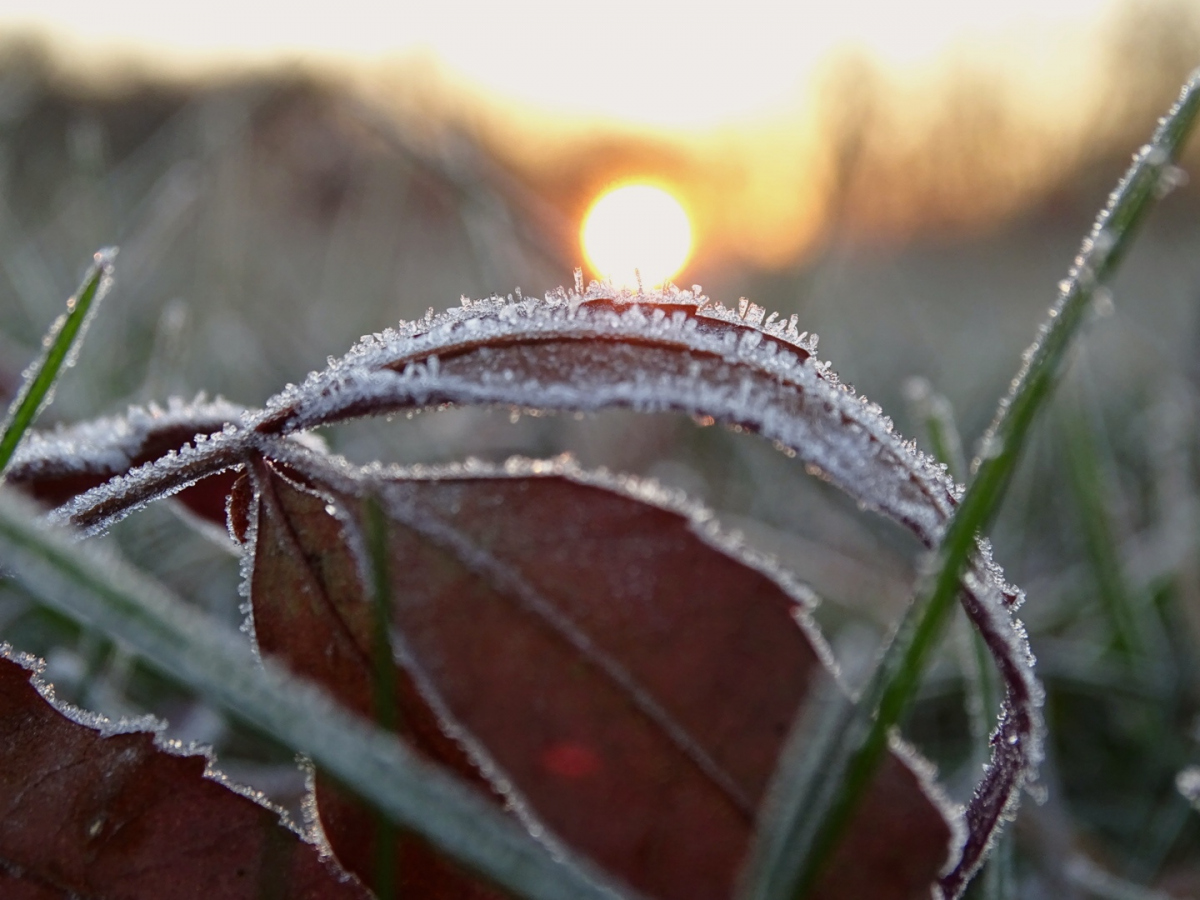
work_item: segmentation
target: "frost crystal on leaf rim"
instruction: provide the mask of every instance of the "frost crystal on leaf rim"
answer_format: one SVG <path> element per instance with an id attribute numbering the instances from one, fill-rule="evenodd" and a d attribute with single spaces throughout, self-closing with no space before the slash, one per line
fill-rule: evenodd
<path id="1" fill-rule="evenodd" d="M 898 435 L 880 408 L 859 395 L 815 355 L 816 338 L 798 330 L 795 316 L 785 321 L 744 299 L 733 310 L 694 290 L 630 291 L 594 282 L 585 290 L 556 289 L 543 297 L 464 299 L 459 307 L 362 338 L 346 355 L 271 398 L 262 410 L 242 413 L 239 420 L 79 496 L 54 512 L 54 517 L 98 532 L 150 500 L 168 496 L 218 471 L 242 467 L 251 456 L 281 454 L 281 440 L 303 440 L 307 429 L 359 417 L 458 405 L 579 412 L 620 406 L 643 412 L 675 411 L 754 432 L 797 458 L 809 473 L 834 483 L 860 503 L 902 524 L 931 549 L 937 546 L 963 492 L 944 466 Z M 993 761 L 965 813 L 970 832 L 955 880 L 978 865 L 997 824 L 1035 772 L 1042 753 L 1041 688 L 1031 669 L 1032 658 L 1024 631 L 1012 617 L 1022 593 L 1005 583 L 986 543 L 980 542 L 963 584 L 963 605 L 995 656 L 1009 693 L 993 744 Z"/>
<path id="2" fill-rule="evenodd" d="M 30 684 L 41 698 L 56 712 L 72 723 L 96 732 L 102 738 L 131 734 L 146 734 L 152 736 L 153 749 L 168 755 L 180 757 L 202 757 L 205 762 L 203 778 L 215 782 L 225 788 L 250 800 L 276 814 L 281 825 L 310 843 L 309 836 L 300 829 L 285 809 L 273 802 L 262 791 L 234 782 L 217 767 L 217 761 L 212 748 L 205 744 L 193 742 L 185 743 L 166 735 L 168 723 L 151 715 L 114 719 L 66 702 L 56 696 L 54 685 L 44 679 L 45 662 L 39 657 L 17 650 L 7 643 L 0 641 L 0 659 L 12 662 L 29 672 Z"/>
<path id="3" fill-rule="evenodd" d="M 130 406 L 124 415 L 102 418 L 72 425 L 60 425 L 51 431 L 31 431 L 15 453 L 8 474 L 34 476 L 46 471 L 67 472 L 119 472 L 128 468 L 154 434 L 178 428 L 194 427 L 196 433 L 215 431 L 240 419 L 246 408 L 218 397 L 209 402 L 206 395 L 200 394 L 189 402 L 176 397 L 168 400 L 165 408 L 153 403 L 146 406 Z"/>

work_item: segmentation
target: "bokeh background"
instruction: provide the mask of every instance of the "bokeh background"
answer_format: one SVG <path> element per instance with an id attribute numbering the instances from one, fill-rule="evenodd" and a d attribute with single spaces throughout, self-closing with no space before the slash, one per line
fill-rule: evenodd
<path id="1" fill-rule="evenodd" d="M 694 251 L 676 281 L 730 304 L 743 295 L 821 335 L 821 355 L 913 438 L 926 439 L 910 383 L 916 377 L 951 403 L 969 456 L 1100 205 L 1200 57 L 1200 2 L 1185 0 L 882 4 L 616 3 L 588 10 L 547 3 L 421 5 L 266 5 L 6 0 L 0 6 L 0 384 L 11 390 L 97 247 L 119 244 L 118 278 L 48 416 L 67 423 L 201 390 L 254 406 L 369 332 L 473 296 L 540 293 L 573 280 L 583 213 L 608 185 L 646 179 L 670 189 L 692 218 Z M 1050 412 L 1037 430 L 994 534 L 998 560 L 1030 596 L 1024 614 L 1049 692 L 1045 804 L 1025 803 L 1014 831 L 1019 897 L 1200 897 L 1200 819 L 1175 788 L 1176 773 L 1200 760 L 1200 522 L 1196 433 L 1200 330 L 1200 141 L 1194 141 L 1183 165 L 1193 176 L 1157 208 L 1078 351 Z M 513 416 L 508 409 L 452 411 L 328 430 L 329 445 L 357 461 L 427 462 L 572 452 L 585 463 L 658 478 L 706 501 L 751 543 L 774 553 L 826 598 L 819 617 L 853 674 L 908 600 L 919 550 L 901 531 L 869 515 L 756 439 L 666 416 Z M 232 726 L 113 648 L 0 588 L 0 638 L 45 656 L 61 695 L 117 716 L 152 712 L 170 719 L 172 735 L 214 744 L 226 770 L 295 809 L 303 786 L 287 754 Z M 107 538 L 187 597 L 232 624 L 240 623 L 237 559 L 163 507 L 143 511 Z M 940 767 L 951 796 L 966 797 L 980 761 L 964 700 L 969 688 L 953 635 L 928 680 L 906 731 Z"/>

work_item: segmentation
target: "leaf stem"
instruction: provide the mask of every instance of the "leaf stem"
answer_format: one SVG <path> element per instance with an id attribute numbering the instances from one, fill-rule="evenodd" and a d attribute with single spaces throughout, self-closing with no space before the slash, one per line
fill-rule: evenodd
<path id="1" fill-rule="evenodd" d="M 106 248 L 97 252 L 76 294 L 67 300 L 67 312 L 56 319 L 43 340 L 44 354 L 25 371 L 22 387 L 9 408 L 0 438 L 0 474 L 5 471 L 22 438 L 39 414 L 52 399 L 54 386 L 63 368 L 73 365 L 74 352 L 86 329 L 90 316 L 110 287 L 116 248 Z"/>

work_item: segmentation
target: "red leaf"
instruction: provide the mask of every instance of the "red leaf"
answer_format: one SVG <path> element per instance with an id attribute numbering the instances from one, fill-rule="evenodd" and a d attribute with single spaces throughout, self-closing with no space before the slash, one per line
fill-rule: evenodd
<path id="1" fill-rule="evenodd" d="M 330 688 L 343 704 L 368 717 L 373 717 L 371 652 L 374 621 L 371 606 L 363 601 L 356 560 L 346 545 L 338 521 L 325 512 L 326 499 L 296 488 L 261 465 L 253 507 L 255 539 L 252 581 L 255 633 L 260 650 L 283 659 L 296 671 Z M 316 794 L 324 831 L 343 865 L 369 884 L 374 884 L 376 815 L 326 779 L 318 779 Z M 399 874 L 398 891 L 419 890 L 421 896 L 445 898 L 496 897 L 500 896 L 457 870 L 416 839 L 402 834 L 397 843 L 395 870 Z M 421 700 L 409 679 L 400 679 L 398 705 L 404 712 L 404 733 L 421 749 L 487 790 L 488 786 L 456 743 L 445 735 L 434 712 Z M 245 482 L 239 481 L 230 512 L 238 512 Z"/>
<path id="2" fill-rule="evenodd" d="M 201 399 L 191 405 L 172 400 L 165 409 L 153 405 L 147 408 L 131 407 L 124 416 L 97 420 L 48 432 L 32 432 L 26 437 L 5 474 L 5 481 L 18 487 L 39 501 L 55 507 L 128 471 L 179 450 L 198 436 L 219 432 L 228 423 L 237 421 L 244 409 L 224 401 L 206 402 Z M 175 494 L 175 498 L 201 519 L 225 527 L 225 502 L 236 475 L 226 470 L 203 479 Z"/>
<path id="3" fill-rule="evenodd" d="M 394 635 L 400 660 L 396 698 L 402 732 L 425 753 L 462 772 L 485 773 L 499 799 L 649 895 L 665 898 L 729 897 L 752 832 L 754 817 L 787 731 L 822 664 L 802 603 L 781 574 L 712 532 L 705 513 L 638 484 L 585 474 L 565 465 L 536 463 L 516 474 L 455 470 L 424 478 L 367 476 L 336 468 L 312 455 L 289 452 L 287 463 L 261 461 L 252 468 L 257 494 L 251 589 L 254 627 L 260 646 L 367 716 L 377 712 L 372 692 L 376 620 L 362 580 L 362 498 L 376 493 L 384 506 Z M 924 898 L 949 854 L 950 828 L 913 773 L 893 756 L 884 766 L 818 892 L 819 897 Z M 365 879 L 371 872 L 361 816 L 346 826 L 344 797 L 330 817 L 321 791 L 317 798 L 326 834 L 344 864 Z"/>
<path id="4" fill-rule="evenodd" d="M 271 399 L 263 410 L 243 416 L 242 428 L 132 472 L 120 494 L 102 486 L 57 509 L 55 516 L 91 530 L 103 529 L 133 508 L 270 448 L 275 437 L 358 416 L 451 405 L 491 405 L 581 411 L 623 406 L 646 412 L 676 411 L 758 433 L 797 458 L 807 471 L 837 484 L 864 507 L 875 509 L 909 529 L 929 548 L 937 547 L 960 492 L 942 467 L 897 435 L 879 408 L 859 397 L 815 356 L 816 339 L 798 331 L 795 315 L 786 323 L 743 298 L 735 311 L 712 302 L 697 291 L 618 292 L 605 285 L 576 283 L 575 291 L 555 290 L 542 299 L 464 301 L 462 307 L 365 338 L 345 356 Z M 962 584 L 962 605 L 994 657 L 1005 689 L 990 761 L 962 817 L 967 827 L 954 867 L 941 882 L 947 895 L 957 897 L 981 862 L 1021 789 L 1036 773 L 1042 746 L 1041 688 L 1033 673 L 1028 643 L 1014 616 L 1023 596 L 1005 582 L 986 545 L 979 544 Z"/>
<path id="5" fill-rule="evenodd" d="M 117 897 L 130 900 L 256 900 L 263 897 L 299 900 L 369 900 L 367 892 L 280 821 L 278 813 L 204 775 L 209 761 L 204 755 L 185 755 L 157 744 L 153 732 L 124 730 L 82 713 L 70 718 L 46 700 L 31 681 L 35 673 L 27 662 L 13 659 L 5 645 L 0 645 L 0 897 L 27 900 L 64 900 L 69 897 Z"/>

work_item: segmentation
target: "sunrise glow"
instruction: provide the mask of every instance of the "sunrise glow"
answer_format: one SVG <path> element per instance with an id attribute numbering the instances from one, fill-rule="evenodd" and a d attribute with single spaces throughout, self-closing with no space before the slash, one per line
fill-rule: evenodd
<path id="1" fill-rule="evenodd" d="M 841 228 L 890 239 L 936 223 L 957 228 L 1002 221 L 1060 183 L 1092 136 L 1127 57 L 1141 22 L 1165 35 L 1151 9 L 1195 6 L 1200 0 L 1009 0 L 1005 4 L 916 0 L 903 4 L 858 0 L 817 8 L 768 0 L 688 6 L 675 0 L 611 0 L 602 9 L 547 4 L 543 1 L 390 4 L 345 0 L 334 9 L 316 0 L 295 0 L 281 16 L 278 5 L 234 0 L 105 0 L 102 16 L 90 0 L 0 0 L 0 37 L 43 40 L 57 66 L 83 91 L 115 91 L 148 77 L 232 79 L 256 71 L 310 72 L 346 88 L 422 143 L 459 132 L 573 218 L 600 185 L 644 179 L 667 185 L 686 201 L 686 214 L 673 212 L 677 237 L 634 235 L 647 226 L 623 225 L 585 240 L 584 254 L 593 271 L 632 285 L 636 266 L 648 287 L 687 263 L 691 233 L 702 235 L 705 266 L 735 261 L 755 266 L 786 267 L 816 251 L 834 216 Z M 961 174 L 951 174 L 944 160 L 963 158 Z"/>
<path id="2" fill-rule="evenodd" d="M 1114 0 L 1008 0 L 1003 4 L 915 0 L 903 4 L 858 0 L 818 8 L 760 0 L 692 8 L 673 0 L 612 0 L 602 7 L 545 4 L 544 0 L 512 0 L 503 4 L 478 2 L 381 4 L 365 0 L 347 0 L 334 6 L 314 0 L 294 0 L 282 14 L 278 5 L 237 0 L 189 0 L 107 0 L 100 8 L 91 0 L 5 0 L 0 5 L 0 30 L 21 28 L 56 36 L 78 66 L 114 53 L 154 62 L 159 69 L 216 71 L 235 62 L 300 61 L 362 65 L 396 60 L 414 52 L 429 52 L 467 84 L 550 113 L 674 127 L 714 126 L 735 117 L 791 109 L 804 102 L 803 85 L 829 53 L 852 46 L 894 66 L 924 64 L 951 45 L 1005 46 L 1011 55 L 1023 51 L 1035 35 L 1054 34 L 1056 51 L 1077 28 L 1114 4 Z"/>
<path id="3" fill-rule="evenodd" d="M 687 261 L 692 245 L 692 230 L 688 215 L 678 200 L 662 188 L 646 184 L 627 184 L 608 191 L 596 200 L 585 217 L 581 232 L 583 251 L 593 273 L 622 287 L 659 286 L 677 274 Z"/>

